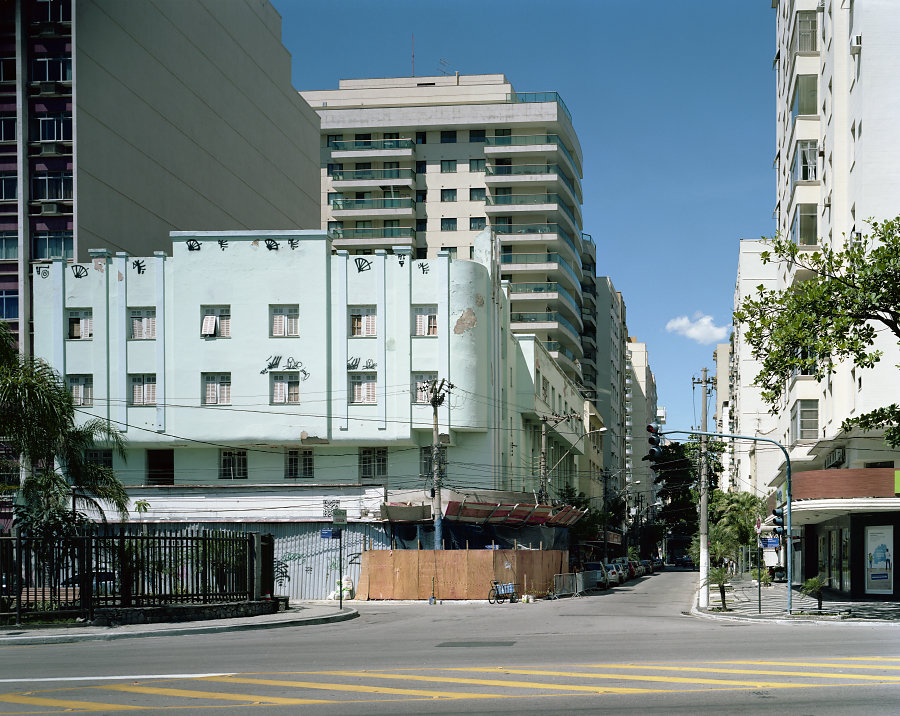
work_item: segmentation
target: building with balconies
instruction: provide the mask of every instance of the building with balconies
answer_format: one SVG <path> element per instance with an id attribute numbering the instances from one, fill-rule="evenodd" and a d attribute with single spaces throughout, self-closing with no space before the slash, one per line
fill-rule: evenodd
<path id="1" fill-rule="evenodd" d="M 608 276 L 598 276 L 595 282 L 595 292 L 584 291 L 585 305 L 589 307 L 592 300 L 596 306 L 594 313 L 597 328 L 596 339 L 590 334 L 584 334 L 585 357 L 593 358 L 597 377 L 596 406 L 608 430 L 603 439 L 604 466 L 612 477 L 609 487 L 620 490 L 625 484 L 625 476 L 632 466 L 631 457 L 625 453 L 631 444 L 630 426 L 626 425 L 627 409 L 631 409 L 624 396 L 633 383 L 630 371 L 630 359 L 626 345 L 628 336 L 625 301 Z"/>
<path id="2" fill-rule="evenodd" d="M 535 335 L 575 383 L 593 397 L 596 390 L 596 330 L 592 306 L 584 307 L 583 290 L 593 288 L 597 252 L 591 236 L 582 232 L 582 152 L 569 110 L 557 92 L 517 93 L 504 75 L 458 75 L 452 76 L 341 80 L 339 89 L 300 92 L 321 117 L 321 173 L 322 223 L 337 248 L 365 256 L 378 249 L 410 248 L 419 259 L 443 250 L 460 259 L 471 258 L 473 238 L 486 227 L 493 233 L 501 279 L 510 282 L 511 330 Z"/>
<path id="3" fill-rule="evenodd" d="M 900 213 L 900 138 L 895 128 L 900 107 L 900 81 L 895 70 L 900 57 L 896 40 L 900 29 L 900 16 L 895 3 L 884 0 L 841 2 L 834 0 L 772 0 L 776 15 L 776 219 L 778 232 L 789 237 L 804 251 L 841 247 L 868 231 L 867 218 L 890 219 Z M 736 358 L 741 371 L 738 420 L 745 423 L 761 422 L 754 434 L 778 440 L 790 450 L 793 475 L 792 525 L 797 548 L 792 550 L 795 581 L 824 573 L 833 589 L 856 595 L 894 598 L 898 591 L 890 557 L 900 520 L 900 500 L 894 480 L 900 452 L 886 448 L 881 434 L 843 430 L 842 421 L 893 402 L 900 393 L 900 350 L 888 332 L 877 332 L 874 347 L 884 352 L 879 363 L 870 369 L 839 361 L 823 381 L 799 372 L 791 378 L 772 418 L 757 418 L 756 395 L 744 388 L 753 378 L 743 345 L 735 341 Z M 784 502 L 785 461 L 774 451 L 773 465 L 756 461 L 756 480 L 771 491 L 770 506 Z M 782 290 L 808 278 L 801 267 L 785 263 L 767 266 L 769 284 Z M 756 251 L 752 245 L 742 241 L 741 256 Z M 747 474 L 748 466 L 740 465 L 739 474 Z"/>
<path id="4" fill-rule="evenodd" d="M 291 87 L 289 55 L 279 41 L 282 20 L 268 1 L 236 0 L 213 4 L 199 0 L 164 0 L 148 3 L 107 0 L 11 0 L 0 5 L 0 314 L 22 338 L 30 335 L 30 262 L 55 257 L 87 261 L 89 248 L 103 247 L 142 256 L 169 249 L 169 230 L 255 228 L 289 229 L 319 225 L 318 117 Z"/>
<path id="5" fill-rule="evenodd" d="M 656 474 L 650 468 L 648 462 L 642 460 L 648 449 L 646 426 L 657 421 L 658 403 L 655 377 L 650 367 L 647 345 L 630 336 L 626 344 L 628 358 L 626 364 L 628 368 L 625 379 L 625 452 L 626 464 L 629 468 L 626 474 L 626 483 L 631 486 L 629 493 L 629 503 L 639 510 L 654 504 L 656 500 L 657 490 L 655 483 Z"/>

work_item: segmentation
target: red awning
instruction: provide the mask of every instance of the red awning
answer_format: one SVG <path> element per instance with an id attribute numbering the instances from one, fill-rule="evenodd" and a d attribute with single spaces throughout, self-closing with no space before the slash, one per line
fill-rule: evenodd
<path id="1" fill-rule="evenodd" d="M 575 523 L 585 512 L 569 505 L 560 509 L 550 505 L 540 505 L 525 503 L 492 503 L 463 501 L 448 501 L 444 517 L 449 520 L 482 525 L 487 524 L 501 524 L 514 527 L 532 525 L 568 526 Z M 555 514 L 551 514 L 554 510 L 558 510 Z"/>

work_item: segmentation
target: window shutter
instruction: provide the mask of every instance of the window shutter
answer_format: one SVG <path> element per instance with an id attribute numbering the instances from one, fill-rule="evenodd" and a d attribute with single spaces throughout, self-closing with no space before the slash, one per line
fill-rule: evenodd
<path id="1" fill-rule="evenodd" d="M 205 388 L 206 398 L 205 400 L 206 404 L 217 404 L 218 400 L 218 391 L 217 376 L 206 376 L 206 384 Z"/>
<path id="2" fill-rule="evenodd" d="M 132 330 L 132 339 L 144 339 L 144 323 L 141 312 L 132 312 L 131 316 Z"/>
<path id="3" fill-rule="evenodd" d="M 203 321 L 201 331 L 201 335 L 206 335 L 211 336 L 215 335 L 216 319 L 216 315 L 205 315 Z"/>
<path id="4" fill-rule="evenodd" d="M 156 382 L 155 375 L 145 376 L 144 393 L 144 403 L 147 405 L 156 405 Z"/>
<path id="5" fill-rule="evenodd" d="M 282 309 L 276 309 L 273 315 L 272 336 L 285 336 L 285 316 L 279 311 Z"/>
<path id="6" fill-rule="evenodd" d="M 223 375 L 220 380 L 220 389 L 219 394 L 221 404 L 231 404 L 231 389 L 230 376 L 225 376 Z"/>
<path id="7" fill-rule="evenodd" d="M 84 405 L 83 386 L 80 382 L 73 382 L 71 386 L 73 401 L 74 405 L 79 406 Z"/>
<path id="8" fill-rule="evenodd" d="M 366 390 L 365 395 L 365 403 L 376 403 L 376 384 L 374 376 L 368 376 L 366 380 L 365 386 Z"/>
<path id="9" fill-rule="evenodd" d="M 82 405 L 93 405 L 93 386 L 92 379 L 84 381 L 82 392 L 83 400 Z"/>
<path id="10" fill-rule="evenodd" d="M 81 325 L 81 338 L 84 339 L 92 338 L 93 332 L 93 323 L 91 315 L 86 317 L 82 318 Z"/>
<path id="11" fill-rule="evenodd" d="M 299 381 L 298 377 L 292 377 L 288 384 L 288 391 L 287 402 L 293 404 L 299 403 L 300 390 L 299 389 Z"/>
<path id="12" fill-rule="evenodd" d="M 428 326 L 427 331 L 427 335 L 437 335 L 437 318 L 436 314 L 429 313 L 427 317 Z"/>
<path id="13" fill-rule="evenodd" d="M 279 375 L 274 377 L 273 392 L 273 403 L 286 403 L 286 387 L 285 378 Z"/>
<path id="14" fill-rule="evenodd" d="M 144 322 L 144 339 L 156 339 L 156 319 L 155 315 L 145 317 Z"/>
<path id="15" fill-rule="evenodd" d="M 376 336 L 376 316 L 374 311 L 369 311 L 365 316 L 365 328 L 364 335 L 369 336 Z"/>
<path id="16" fill-rule="evenodd" d="M 219 327 L 218 335 L 225 337 L 230 337 L 230 314 L 223 314 L 218 317 Z"/>
<path id="17" fill-rule="evenodd" d="M 423 310 L 417 308 L 416 317 L 415 335 L 419 336 L 426 335 L 427 325 L 427 316 Z"/>
<path id="18" fill-rule="evenodd" d="M 131 380 L 132 386 L 132 405 L 141 405 L 144 403 L 143 388 L 143 381 L 141 376 L 132 376 Z"/>
<path id="19" fill-rule="evenodd" d="M 352 397 L 352 403 L 358 403 L 362 402 L 363 390 L 362 383 L 356 375 L 351 379 Z"/>
<path id="20" fill-rule="evenodd" d="M 289 308 L 286 317 L 285 335 L 290 336 L 299 336 L 299 308 Z"/>

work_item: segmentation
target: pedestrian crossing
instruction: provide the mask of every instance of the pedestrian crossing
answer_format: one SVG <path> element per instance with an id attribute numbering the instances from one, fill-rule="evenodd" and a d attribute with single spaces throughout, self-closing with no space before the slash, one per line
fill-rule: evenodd
<path id="1" fill-rule="evenodd" d="M 309 706 L 332 704 L 363 704 L 381 701 L 502 700 L 560 696 L 580 696 L 600 699 L 618 696 L 706 691 L 843 688 L 849 686 L 877 686 L 900 687 L 900 657 L 873 656 L 869 657 L 824 657 L 817 659 L 736 659 L 721 661 L 645 662 L 510 666 L 451 666 L 430 668 L 300 671 L 296 672 L 164 675 L 160 677 L 105 677 L 91 682 L 89 677 L 62 678 L 52 685 L 38 682 L 41 688 L 0 693 L 0 714 L 143 711 L 189 707 L 193 710 L 245 706 Z"/>

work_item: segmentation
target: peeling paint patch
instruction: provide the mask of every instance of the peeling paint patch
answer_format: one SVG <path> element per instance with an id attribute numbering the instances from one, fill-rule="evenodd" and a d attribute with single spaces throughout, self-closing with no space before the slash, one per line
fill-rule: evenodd
<path id="1" fill-rule="evenodd" d="M 124 276 L 122 272 L 120 270 L 118 273 L 118 281 L 120 282 L 124 281 Z"/>
<path id="2" fill-rule="evenodd" d="M 485 302 L 483 296 L 479 294 L 475 294 L 475 305 L 478 307 L 483 307 Z"/>
<path id="3" fill-rule="evenodd" d="M 472 308 L 467 308 L 459 318 L 456 323 L 454 330 L 454 334 L 461 334 L 475 327 L 477 323 L 477 318 Z"/>
<path id="4" fill-rule="evenodd" d="M 103 274 L 105 270 L 105 261 L 102 259 L 93 259 L 93 269 Z"/>

